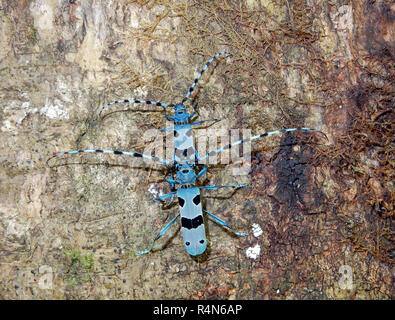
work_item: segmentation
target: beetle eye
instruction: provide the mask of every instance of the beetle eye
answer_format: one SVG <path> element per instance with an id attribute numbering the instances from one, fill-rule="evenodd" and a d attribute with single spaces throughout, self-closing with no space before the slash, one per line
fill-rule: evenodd
<path id="1" fill-rule="evenodd" d="M 185 169 L 181 171 L 183 172 L 182 173 L 186 174 L 186 173 L 190 172 L 186 169 Z"/>
<path id="2" fill-rule="evenodd" d="M 190 245 L 190 242 L 188 242 L 184 243 L 188 246 Z"/>

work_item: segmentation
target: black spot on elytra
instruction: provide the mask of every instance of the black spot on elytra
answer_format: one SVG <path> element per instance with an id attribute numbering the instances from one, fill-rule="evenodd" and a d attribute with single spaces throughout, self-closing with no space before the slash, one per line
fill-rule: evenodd
<path id="1" fill-rule="evenodd" d="M 185 200 L 183 198 L 179 197 L 178 196 L 178 201 L 180 206 L 183 207 L 184 207 L 185 203 Z"/>
<path id="2" fill-rule="evenodd" d="M 188 230 L 192 229 L 192 219 L 187 219 L 189 218 L 182 217 L 181 220 L 181 226 L 184 228 L 188 229 Z"/>
<path id="3" fill-rule="evenodd" d="M 193 219 L 192 220 L 192 226 L 193 228 L 197 228 L 201 225 L 203 224 L 203 217 L 204 216 L 200 215 L 198 216 Z"/>
<path id="4" fill-rule="evenodd" d="M 198 215 L 198 216 L 192 219 L 187 218 L 183 217 L 181 219 L 181 226 L 189 230 L 197 228 L 201 225 L 203 224 L 203 219 L 202 215 Z"/>
<path id="5" fill-rule="evenodd" d="M 196 206 L 200 204 L 200 195 L 196 195 L 193 199 L 193 202 Z"/>

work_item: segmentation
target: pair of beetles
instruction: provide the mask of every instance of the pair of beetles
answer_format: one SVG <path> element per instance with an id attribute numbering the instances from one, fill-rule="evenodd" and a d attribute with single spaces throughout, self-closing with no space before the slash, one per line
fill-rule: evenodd
<path id="1" fill-rule="evenodd" d="M 159 197 L 157 200 L 162 201 L 170 197 L 170 204 L 177 197 L 179 205 L 179 212 L 159 233 L 154 239 L 148 250 L 138 252 L 137 255 L 151 253 L 155 242 L 164 234 L 176 220 L 180 218 L 184 246 L 187 252 L 194 257 L 205 252 L 207 245 L 203 215 L 204 212 L 217 223 L 231 231 L 238 236 L 247 236 L 247 234 L 234 231 L 228 223 L 206 210 L 202 209 L 200 189 L 209 190 L 216 190 L 222 188 L 241 188 L 246 184 L 216 186 L 211 184 L 207 186 L 197 186 L 196 181 L 208 171 L 206 165 L 196 174 L 195 167 L 198 162 L 240 144 L 271 135 L 295 131 L 310 131 L 323 133 L 317 130 L 303 127 L 283 129 L 259 134 L 243 140 L 239 140 L 212 151 L 205 155 L 199 156 L 195 148 L 192 127 L 207 122 L 215 122 L 223 118 L 210 119 L 192 122 L 197 112 L 189 114 L 184 103 L 187 101 L 204 72 L 217 57 L 231 53 L 224 51 L 216 54 L 206 63 L 191 85 L 183 100 L 178 104 L 169 104 L 139 99 L 124 99 L 111 102 L 103 106 L 99 114 L 112 105 L 120 103 L 139 103 L 158 106 L 164 108 L 164 116 L 175 124 L 171 127 L 165 128 L 161 132 L 172 130 L 174 134 L 174 152 L 172 161 L 166 159 L 131 151 L 108 150 L 102 149 L 77 150 L 59 153 L 55 153 L 49 160 L 63 156 L 81 153 L 107 153 L 148 159 L 168 166 L 172 169 L 171 178 L 164 177 L 166 181 L 172 185 L 172 192 Z M 173 116 L 166 114 L 166 108 L 173 108 L 174 112 Z"/>

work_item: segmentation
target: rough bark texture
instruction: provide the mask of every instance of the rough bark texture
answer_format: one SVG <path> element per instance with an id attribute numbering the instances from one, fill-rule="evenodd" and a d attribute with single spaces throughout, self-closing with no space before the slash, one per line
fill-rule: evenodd
<path id="1" fill-rule="evenodd" d="M 177 298 L 208 299 L 387 299 L 393 295 L 394 231 L 394 99 L 395 5 L 386 0 L 338 1 L 249 0 L 241 1 L 129 1 L 3 0 L 0 15 L 0 183 L 0 297 L 4 299 L 140 299 Z M 209 176 L 215 184 L 250 183 L 230 197 L 228 192 L 219 192 L 228 199 L 206 198 L 205 207 L 233 225 L 236 229 L 251 232 L 248 237 L 238 238 L 212 222 L 207 222 L 209 250 L 202 258 L 192 259 L 184 250 L 178 228 L 174 226 L 155 246 L 154 254 L 136 257 L 135 253 L 148 247 L 153 237 L 176 212 L 177 206 L 165 211 L 152 201 L 153 194 L 169 192 L 169 187 L 160 181 L 165 172 L 157 164 L 150 169 L 141 169 L 141 163 L 114 156 L 89 154 L 66 157 L 47 166 L 45 161 L 55 152 L 96 147 L 123 150 L 143 150 L 146 129 L 166 127 L 161 112 L 133 112 L 129 110 L 150 110 L 146 105 L 117 105 L 102 119 L 97 116 L 102 105 L 115 99 L 133 97 L 169 103 L 179 102 L 202 65 L 213 55 L 222 50 L 231 51 L 233 57 L 219 60 L 204 75 L 188 106 L 193 102 L 199 110 L 201 119 L 228 116 L 214 128 L 250 128 L 253 134 L 287 127 L 308 126 L 326 132 L 329 142 L 312 134 L 288 134 L 254 142 L 252 146 L 251 172 L 246 176 L 232 176 L 231 166 L 211 166 Z M 344 264 L 352 268 L 352 286 L 343 287 L 345 276 L 341 271 Z M 245 251 L 253 247 L 261 249 L 256 259 L 248 258 Z M 262 233 L 252 231 L 253 226 L 262 228 Z"/>

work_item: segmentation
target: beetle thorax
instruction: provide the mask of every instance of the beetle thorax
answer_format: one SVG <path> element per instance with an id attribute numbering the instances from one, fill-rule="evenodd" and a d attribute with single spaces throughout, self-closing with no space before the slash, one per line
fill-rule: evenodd
<path id="1" fill-rule="evenodd" d="M 178 167 L 177 174 L 178 182 L 183 185 L 194 184 L 196 180 L 196 174 L 194 170 L 193 171 L 193 167 L 187 164 L 185 164 Z"/>

